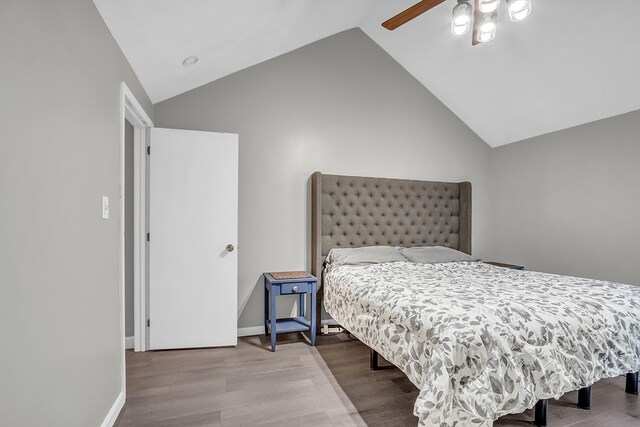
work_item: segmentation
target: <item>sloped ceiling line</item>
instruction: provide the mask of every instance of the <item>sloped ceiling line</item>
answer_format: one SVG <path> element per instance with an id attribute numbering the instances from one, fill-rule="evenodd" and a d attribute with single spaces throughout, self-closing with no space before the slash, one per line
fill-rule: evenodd
<path id="1" fill-rule="evenodd" d="M 614 8 L 609 0 L 533 0 L 532 15 L 520 23 L 510 23 L 503 8 L 499 17 L 497 38 L 492 42 L 472 47 L 469 34 L 457 38 L 450 33 L 450 14 L 456 0 L 448 0 L 393 32 L 383 29 L 380 23 L 413 4 L 415 0 L 387 1 L 365 0 L 169 0 L 161 2 L 142 0 L 93 0 L 152 101 L 156 103 L 321 39 L 358 26 L 490 145 L 494 147 L 616 115 L 640 109 L 640 1 L 618 0 Z M 195 66 L 183 67 L 182 60 L 193 54 L 200 58 Z"/>

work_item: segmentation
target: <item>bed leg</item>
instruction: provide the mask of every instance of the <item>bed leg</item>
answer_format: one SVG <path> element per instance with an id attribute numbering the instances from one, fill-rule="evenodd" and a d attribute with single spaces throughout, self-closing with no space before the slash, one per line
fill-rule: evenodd
<path id="1" fill-rule="evenodd" d="M 635 373 L 630 373 L 626 374 L 626 385 L 625 392 L 630 394 L 637 395 L 638 395 L 638 383 L 639 373 L 637 372 Z"/>
<path id="2" fill-rule="evenodd" d="M 535 418 L 534 422 L 536 426 L 541 427 L 547 427 L 548 400 L 546 399 L 537 402 L 535 406 Z"/>
<path id="3" fill-rule="evenodd" d="M 376 350 L 370 349 L 370 370 L 375 371 L 387 369 L 393 369 L 395 366 L 391 364 L 380 365 L 379 360 L 379 354 Z"/>
<path id="4" fill-rule="evenodd" d="M 582 409 L 589 410 L 591 409 L 590 403 L 591 401 L 591 386 L 583 388 L 578 391 L 578 407 Z"/>
<path id="5" fill-rule="evenodd" d="M 374 371 L 379 370 L 379 363 L 378 354 L 376 350 L 370 349 L 370 370 Z"/>

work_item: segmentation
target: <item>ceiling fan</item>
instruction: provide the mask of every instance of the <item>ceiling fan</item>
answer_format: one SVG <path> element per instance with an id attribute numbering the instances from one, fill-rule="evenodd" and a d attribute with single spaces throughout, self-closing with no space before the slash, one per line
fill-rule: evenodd
<path id="1" fill-rule="evenodd" d="M 382 23 L 383 27 L 389 30 L 393 30 L 424 13 L 443 2 L 445 0 L 423 0 L 403 11 Z"/>
<path id="2" fill-rule="evenodd" d="M 500 0 L 458 0 L 452 12 L 451 32 L 455 35 L 466 34 L 473 24 L 472 45 L 490 41 L 495 37 L 497 25 L 497 13 Z M 393 30 L 444 2 L 446 0 L 423 0 L 419 2 L 382 23 L 383 27 L 389 30 Z M 531 13 L 531 0 L 506 0 L 508 14 L 512 22 L 521 21 Z"/>

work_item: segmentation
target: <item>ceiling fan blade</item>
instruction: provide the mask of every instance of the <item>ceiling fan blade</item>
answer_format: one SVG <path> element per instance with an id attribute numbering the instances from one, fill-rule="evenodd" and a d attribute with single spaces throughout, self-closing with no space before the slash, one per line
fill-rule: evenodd
<path id="1" fill-rule="evenodd" d="M 423 0 L 418 3 L 405 10 L 382 23 L 383 27 L 389 30 L 393 30 L 427 11 L 445 1 L 443 0 Z"/>

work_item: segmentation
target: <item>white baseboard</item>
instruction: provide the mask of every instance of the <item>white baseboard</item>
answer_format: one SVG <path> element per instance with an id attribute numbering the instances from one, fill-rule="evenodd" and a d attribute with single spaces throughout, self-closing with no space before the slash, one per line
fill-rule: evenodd
<path id="1" fill-rule="evenodd" d="M 238 328 L 237 331 L 237 336 L 240 337 L 259 335 L 265 334 L 264 333 L 264 326 L 254 326 L 252 327 Z"/>
<path id="2" fill-rule="evenodd" d="M 133 336 L 129 337 L 125 337 L 125 349 L 133 349 L 135 345 L 135 337 Z"/>
<path id="3" fill-rule="evenodd" d="M 102 421 L 101 427 L 113 427 L 125 403 L 125 397 L 123 392 L 120 392 L 114 403 L 103 422 Z"/>
<path id="4" fill-rule="evenodd" d="M 237 336 L 240 337 L 260 335 L 264 334 L 264 326 L 253 326 L 251 327 L 237 328 Z M 333 326 L 338 325 L 336 321 L 332 319 L 325 319 L 321 321 L 321 325 L 326 325 Z"/>

